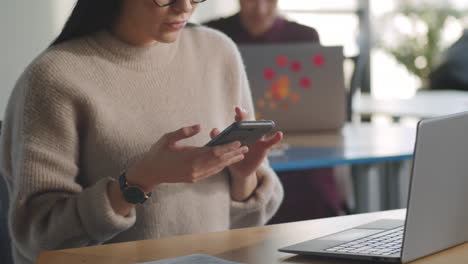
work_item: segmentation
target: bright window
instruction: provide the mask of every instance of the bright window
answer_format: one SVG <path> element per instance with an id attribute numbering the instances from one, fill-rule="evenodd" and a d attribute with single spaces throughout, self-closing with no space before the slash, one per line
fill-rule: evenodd
<path id="1" fill-rule="evenodd" d="M 397 11 L 398 4 L 411 2 L 421 5 L 426 3 L 435 5 L 446 6 L 449 2 L 459 9 L 468 8 L 468 3 L 464 0 L 398 0 L 392 1 L 370 0 L 371 27 L 373 32 L 373 46 L 371 56 L 371 89 L 373 96 L 380 98 L 407 98 L 413 96 L 421 84 L 418 78 L 408 72 L 404 66 L 400 64 L 390 55 L 379 48 L 378 41 L 395 41 L 392 34 L 384 34 L 385 29 L 381 22 L 389 13 Z M 365 2 L 365 0 L 340 0 L 318 1 L 301 1 L 279 0 L 279 6 L 285 16 L 300 23 L 316 28 L 320 35 L 322 45 L 343 45 L 346 56 L 353 56 L 359 53 L 360 23 L 357 13 L 359 9 L 359 2 Z M 460 36 L 463 29 L 467 24 L 460 21 L 449 21 L 443 32 L 444 45 L 449 46 Z M 397 28 L 404 30 L 409 27 L 402 22 L 395 24 Z"/>
<path id="2" fill-rule="evenodd" d="M 322 45 L 331 46 L 339 45 L 344 47 L 345 56 L 353 56 L 358 54 L 359 49 L 356 42 L 359 31 L 359 21 L 356 12 L 358 8 L 356 0 L 351 0 L 305 1 L 301 1 L 279 0 L 279 7 L 282 13 L 288 18 L 302 24 L 315 28 L 318 32 L 320 36 Z"/>

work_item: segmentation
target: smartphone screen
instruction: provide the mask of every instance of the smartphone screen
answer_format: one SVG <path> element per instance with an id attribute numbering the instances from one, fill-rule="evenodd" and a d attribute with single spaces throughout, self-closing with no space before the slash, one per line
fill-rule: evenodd
<path id="1" fill-rule="evenodd" d="M 221 145 L 229 143 L 236 141 L 240 141 L 242 145 L 249 146 L 253 144 L 257 141 L 263 136 L 267 133 L 274 128 L 275 124 L 272 120 L 263 120 L 259 121 L 245 121 L 235 122 L 228 127 L 224 130 L 216 137 L 206 144 L 206 146 L 212 146 Z"/>

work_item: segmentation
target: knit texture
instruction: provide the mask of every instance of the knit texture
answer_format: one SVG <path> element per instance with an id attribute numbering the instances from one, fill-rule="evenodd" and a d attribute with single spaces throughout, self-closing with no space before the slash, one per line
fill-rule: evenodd
<path id="1" fill-rule="evenodd" d="M 127 45 L 106 32 L 66 42 L 45 51 L 24 71 L 12 93 L 6 113 L 0 146 L 0 169 L 8 184 L 11 200 L 9 216 L 15 263 L 33 263 L 41 251 L 205 232 L 217 231 L 265 224 L 276 211 L 283 197 L 281 184 L 266 160 L 258 171 L 263 177 L 253 195 L 245 202 L 231 201 L 229 189 L 229 174 L 227 170 L 195 184 L 162 184 L 155 189 L 151 198 L 125 218 L 115 214 L 107 197 L 106 189 L 109 182 L 116 180 L 120 173 L 141 157 L 163 135 L 184 126 L 201 124 L 201 133 L 180 143 L 201 147 L 209 141 L 209 131 L 213 128 L 223 129 L 234 121 L 234 106 L 240 106 L 248 110 L 253 120 L 251 96 L 241 58 L 234 44 L 225 35 L 203 27 L 185 28 L 176 42 L 169 44 L 160 43 L 143 48 Z"/>

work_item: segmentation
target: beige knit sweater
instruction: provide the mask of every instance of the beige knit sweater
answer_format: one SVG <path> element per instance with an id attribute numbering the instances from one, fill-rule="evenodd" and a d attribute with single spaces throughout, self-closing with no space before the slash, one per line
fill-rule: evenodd
<path id="1" fill-rule="evenodd" d="M 231 201 L 229 190 L 229 176 L 227 170 L 196 184 L 163 184 L 156 188 L 150 200 L 138 207 L 126 218 L 114 213 L 107 198 L 106 187 L 111 180 L 115 180 L 126 167 L 141 156 L 165 133 L 193 124 L 201 124 L 202 133 L 181 143 L 200 147 L 209 141 L 209 130 L 215 127 L 222 129 L 234 121 L 234 106 L 240 106 L 253 113 L 251 98 L 242 62 L 234 43 L 220 33 L 203 27 L 185 28 L 179 39 L 173 44 L 159 44 L 144 48 L 130 46 L 103 32 L 84 38 L 67 42 L 47 50 L 29 66 L 19 80 L 12 94 L 6 111 L 0 149 L 0 168 L 9 185 L 11 201 L 9 217 L 16 263 L 32 263 L 41 251 L 205 232 L 217 231 L 264 224 L 275 213 L 283 197 L 283 190 L 277 177 L 266 162 L 258 171 L 264 177 L 251 198 L 244 202 Z"/>

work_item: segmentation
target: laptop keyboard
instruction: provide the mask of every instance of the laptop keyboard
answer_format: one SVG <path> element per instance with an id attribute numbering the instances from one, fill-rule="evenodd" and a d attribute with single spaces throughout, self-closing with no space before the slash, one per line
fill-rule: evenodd
<path id="1" fill-rule="evenodd" d="M 359 254 L 378 255 L 387 256 L 392 255 L 397 253 L 401 253 L 403 237 L 404 225 L 393 229 L 381 232 L 371 235 L 355 240 L 351 241 L 326 249 L 327 252 L 351 254 L 355 253 Z"/>

